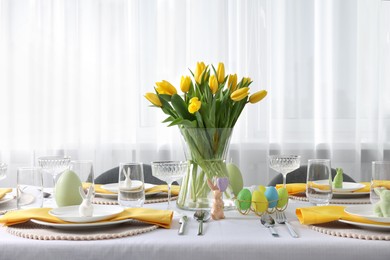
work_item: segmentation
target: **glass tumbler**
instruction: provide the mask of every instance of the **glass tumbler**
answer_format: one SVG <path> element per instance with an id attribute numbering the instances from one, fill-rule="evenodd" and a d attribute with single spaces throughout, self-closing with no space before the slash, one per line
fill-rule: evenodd
<path id="1" fill-rule="evenodd" d="M 376 188 L 390 190 L 390 161 L 373 161 L 372 164 L 372 175 L 370 189 L 370 200 L 372 204 L 373 204 L 379 201 L 379 197 L 375 191 Z"/>
<path id="2" fill-rule="evenodd" d="M 34 208 L 38 208 L 42 207 L 43 203 L 43 184 L 42 171 L 41 167 L 22 167 L 17 169 L 17 208 L 19 209 Z"/>
<path id="3" fill-rule="evenodd" d="M 317 205 L 328 205 L 332 197 L 332 184 L 331 165 L 331 161 L 328 159 L 312 159 L 308 161 L 307 176 L 306 195 L 310 203 Z"/>
<path id="4" fill-rule="evenodd" d="M 131 208 L 142 207 L 145 201 L 144 175 L 143 172 L 143 163 L 120 163 L 119 167 L 118 190 L 118 203 L 122 206 L 127 208 Z"/>

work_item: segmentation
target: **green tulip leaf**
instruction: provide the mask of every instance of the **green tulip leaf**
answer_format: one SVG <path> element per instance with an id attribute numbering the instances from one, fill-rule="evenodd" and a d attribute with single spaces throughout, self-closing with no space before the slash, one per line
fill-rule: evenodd
<path id="1" fill-rule="evenodd" d="M 172 94 L 171 103 L 173 107 L 174 107 L 180 117 L 184 118 L 182 119 L 187 119 L 191 121 L 194 120 L 194 116 L 190 113 L 188 112 L 188 108 L 186 103 L 184 101 L 178 94 L 174 94 L 173 96 Z"/>
<path id="2" fill-rule="evenodd" d="M 171 126 L 180 125 L 192 128 L 196 128 L 197 127 L 195 119 L 194 121 L 192 121 L 180 118 L 178 118 L 174 120 L 167 126 Z"/>

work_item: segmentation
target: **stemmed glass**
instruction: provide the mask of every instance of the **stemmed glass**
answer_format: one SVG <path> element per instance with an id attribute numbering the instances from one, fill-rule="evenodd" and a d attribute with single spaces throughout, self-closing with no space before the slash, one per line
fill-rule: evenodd
<path id="1" fill-rule="evenodd" d="M 8 165 L 4 163 L 0 163 L 0 180 L 4 179 L 5 177 L 6 179 L 7 166 Z"/>
<path id="2" fill-rule="evenodd" d="M 299 168 L 300 166 L 300 156 L 294 155 L 273 155 L 269 156 L 269 166 L 274 170 L 282 174 L 283 176 L 283 187 L 286 187 L 286 178 L 287 174 Z"/>
<path id="3" fill-rule="evenodd" d="M 59 174 L 69 168 L 71 158 L 67 156 L 45 156 L 43 157 L 39 157 L 38 159 L 38 163 L 42 168 L 44 170 L 52 175 L 53 179 L 54 186 L 53 191 L 53 196 L 54 194 L 54 190 Z"/>
<path id="4" fill-rule="evenodd" d="M 168 210 L 170 208 L 171 192 L 171 186 L 173 182 L 178 180 L 185 176 L 188 166 L 188 162 L 186 161 L 160 161 L 158 162 L 153 162 L 151 163 L 152 173 L 153 176 L 167 182 L 168 188 L 168 202 L 167 206 Z"/>

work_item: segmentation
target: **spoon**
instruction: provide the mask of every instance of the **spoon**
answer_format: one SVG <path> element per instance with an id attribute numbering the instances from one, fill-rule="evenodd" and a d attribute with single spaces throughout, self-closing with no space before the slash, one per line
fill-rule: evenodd
<path id="1" fill-rule="evenodd" d="M 197 210 L 194 214 L 194 219 L 196 219 L 199 223 L 198 234 L 196 235 L 203 235 L 203 222 L 204 222 L 208 221 L 210 217 L 210 213 L 208 211 L 202 210 Z"/>
<path id="2" fill-rule="evenodd" d="M 274 237 L 278 237 L 279 236 L 275 229 L 273 228 L 275 224 L 275 222 L 273 218 L 268 214 L 266 214 L 261 217 L 261 222 L 265 227 L 269 229 L 271 233 Z"/>

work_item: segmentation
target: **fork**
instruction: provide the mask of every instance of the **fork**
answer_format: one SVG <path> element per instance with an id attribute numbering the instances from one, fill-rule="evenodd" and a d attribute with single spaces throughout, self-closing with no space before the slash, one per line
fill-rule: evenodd
<path id="1" fill-rule="evenodd" d="M 276 212 L 276 217 L 275 219 L 278 224 L 285 224 L 287 227 L 290 233 L 290 234 L 293 238 L 297 238 L 299 237 L 297 233 L 294 230 L 290 223 L 288 222 L 284 212 Z"/>

